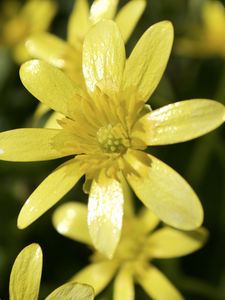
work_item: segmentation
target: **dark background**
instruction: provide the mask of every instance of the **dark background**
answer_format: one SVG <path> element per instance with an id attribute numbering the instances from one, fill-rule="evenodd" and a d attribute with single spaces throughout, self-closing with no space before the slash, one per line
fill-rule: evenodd
<path id="1" fill-rule="evenodd" d="M 169 277 L 188 300 L 225 300 L 225 151 L 224 128 L 220 128 L 213 132 L 194 141 L 169 146 L 155 147 L 149 150 L 180 173 L 190 183 L 201 199 L 205 212 L 204 226 L 210 231 L 210 237 L 206 246 L 201 250 L 184 258 L 165 260 L 153 262 Z M 91 252 L 84 246 L 61 236 L 55 231 L 51 223 L 51 216 L 56 206 L 28 228 L 22 231 L 18 230 L 16 226 L 17 217 L 21 207 L 29 195 L 48 174 L 59 164 L 59 160 L 51 162 L 21 163 L 0 162 L 0 297 L 8 300 L 8 287 L 10 271 L 17 254 L 29 243 L 38 242 L 42 247 L 44 254 L 44 263 L 40 298 L 42 298 L 55 288 L 63 283 L 73 274 L 88 263 L 88 257 Z M 217 100 L 225 104 L 225 62 L 221 57 L 199 58 L 191 58 L 178 56 L 173 50 L 165 75 L 162 80 L 151 100 L 152 107 L 156 108 L 168 103 L 191 98 L 207 98 Z M 31 117 L 38 102 L 25 90 L 20 81 L 18 74 L 19 67 L 15 64 L 6 49 L 0 47 L 0 131 L 29 126 Z M 198 2 L 199 6 L 204 0 L 187 1 L 183 0 L 152 0 L 147 3 L 147 8 L 132 37 L 127 45 L 128 54 L 147 27 L 158 21 L 166 19 L 173 21 L 175 29 L 175 38 L 185 35 L 199 20 L 198 5 L 190 10 L 191 2 Z M 73 5 L 73 0 L 58 0 L 59 6 L 59 11 L 52 25 L 52 32 L 66 39 L 66 29 L 67 21 Z M 70 200 L 87 201 L 82 191 L 82 180 L 59 204 Z M 112 299 L 112 285 L 96 298 L 99 299 Z M 137 287 L 137 299 L 149 299 L 141 289 Z M 128 1 L 121 1 L 121 6 Z"/>

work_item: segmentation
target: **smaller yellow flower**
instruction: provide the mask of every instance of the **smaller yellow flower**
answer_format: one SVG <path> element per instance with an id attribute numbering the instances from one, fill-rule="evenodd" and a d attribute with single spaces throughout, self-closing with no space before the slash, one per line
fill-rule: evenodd
<path id="1" fill-rule="evenodd" d="M 213 0 L 205 1 L 202 7 L 201 14 L 202 24 L 195 30 L 190 31 L 190 37 L 184 38 L 177 41 L 176 50 L 178 54 L 180 54 L 198 57 L 205 57 L 209 56 L 218 55 L 225 58 L 225 34 L 224 36 L 225 28 L 225 8 L 220 1 Z"/>
<path id="2" fill-rule="evenodd" d="M 31 34 L 39 32 L 43 32 L 47 30 L 51 21 L 56 13 L 56 3 L 52 0 L 29 0 L 21 7 L 18 1 L 13 1 L 9 3 L 4 3 L 2 15 L 1 17 L 4 21 L 1 22 L 0 33 L 0 38 L 1 44 L 7 46 L 12 50 L 14 58 L 16 62 L 20 63 L 25 61 L 31 58 L 25 46 L 25 41 L 27 37 Z"/>
<path id="3" fill-rule="evenodd" d="M 159 223 L 159 219 L 148 210 L 143 207 L 135 217 L 132 206 L 128 206 L 130 211 L 126 210 L 121 238 L 113 259 L 108 259 L 98 252 L 95 252 L 91 259 L 91 264 L 86 267 L 75 275 L 71 280 L 84 282 L 93 286 L 95 290 L 96 294 L 100 293 L 114 277 L 114 300 L 129 300 L 134 299 L 134 284 L 138 283 L 152 299 L 167 300 L 183 300 L 182 296 L 163 274 L 151 263 L 153 259 L 165 259 L 183 256 L 193 252 L 202 247 L 207 239 L 208 233 L 206 229 L 200 228 L 194 231 L 186 232 L 177 230 L 167 226 L 164 226 L 159 229 L 154 231 Z M 86 219 L 87 217 L 87 209 L 84 204 L 71 202 L 60 206 L 55 212 L 53 216 L 53 223 L 58 232 L 68 237 L 78 241 L 83 242 L 91 246 L 91 240 L 89 236 Z"/>
<path id="4" fill-rule="evenodd" d="M 38 298 L 40 283 L 41 279 L 42 265 L 42 250 L 38 244 L 31 244 L 26 247 L 20 252 L 15 261 L 11 272 L 10 279 L 10 289 L 9 287 L 10 300 L 37 300 Z M 94 300 L 94 291 L 92 287 L 85 284 L 80 284 L 75 282 L 73 283 L 68 283 L 61 286 L 52 292 L 45 300 L 86 300 Z"/>

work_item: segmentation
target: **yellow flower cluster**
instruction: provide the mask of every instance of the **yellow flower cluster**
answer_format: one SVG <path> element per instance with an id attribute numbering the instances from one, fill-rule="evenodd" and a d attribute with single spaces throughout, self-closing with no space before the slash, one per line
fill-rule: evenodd
<path id="1" fill-rule="evenodd" d="M 72 280 L 86 283 L 92 285 L 98 294 L 116 274 L 114 285 L 114 300 L 134 299 L 134 282 L 140 284 L 151 298 L 162 300 L 179 300 L 184 298 L 152 263 L 152 259 L 176 257 L 188 254 L 200 248 L 207 238 L 207 231 L 201 227 L 203 220 L 203 210 L 198 197 L 186 181 L 175 171 L 151 154 L 151 147 L 182 142 L 196 138 L 220 126 L 225 121 L 225 107 L 220 103 L 207 99 L 194 99 L 181 101 L 153 110 L 147 102 L 155 90 L 162 77 L 169 58 L 173 42 L 173 27 L 170 21 L 163 21 L 150 26 L 139 40 L 127 59 L 124 42 L 128 39 L 145 7 L 145 0 L 132 0 L 115 15 L 118 0 L 95 0 L 90 9 L 86 0 L 77 0 L 69 21 L 67 42 L 51 34 L 40 32 L 45 30 L 54 10 L 49 8 L 44 24 L 37 18 L 33 25 L 37 25 L 37 30 L 30 26 L 29 38 L 26 31 L 12 41 L 15 46 L 22 45 L 33 59 L 24 63 L 20 69 L 20 78 L 27 90 L 43 104 L 57 113 L 53 118 L 57 123 L 57 127 L 16 129 L 0 133 L 0 159 L 8 161 L 40 161 L 72 156 L 51 173 L 37 188 L 26 201 L 20 212 L 18 219 L 18 227 L 22 229 L 28 226 L 60 200 L 85 175 L 84 189 L 89 195 L 88 206 L 76 203 L 69 203 L 61 207 L 55 212 L 53 221 L 57 230 L 67 236 L 94 246 L 95 252 L 92 258 L 92 264 L 77 274 Z M 23 299 L 33 294 L 33 299 L 37 299 L 42 261 L 41 251 L 39 245 L 31 245 L 18 256 L 11 275 L 10 292 L 13 300 L 14 295 L 21 293 Z M 53 292 L 47 299 L 74 299 L 78 293 L 85 293 L 81 299 L 94 299 L 91 287 L 69 283 Z M 131 196 L 131 189 L 145 206 L 137 216 L 134 212 Z M 20 16 L 6 25 L 4 31 L 10 31 L 20 20 L 25 21 L 23 10 Z M 154 232 L 160 220 L 167 224 Z M 40 11 L 26 8 L 23 9 L 32 13 Z M 32 5 L 38 1 L 30 0 L 27 5 Z M 32 277 L 33 269 L 39 270 Z"/>

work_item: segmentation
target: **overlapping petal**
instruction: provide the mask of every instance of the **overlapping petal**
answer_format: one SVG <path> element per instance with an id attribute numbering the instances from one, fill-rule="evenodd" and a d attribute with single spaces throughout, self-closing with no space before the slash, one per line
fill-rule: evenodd
<path id="1" fill-rule="evenodd" d="M 106 286 L 111 280 L 115 273 L 118 267 L 118 266 L 114 261 L 106 260 L 108 261 L 104 261 L 92 264 L 88 266 L 76 274 L 76 275 L 70 280 L 76 282 L 80 282 L 88 284 L 94 287 L 95 293 L 96 295 L 100 293 Z"/>
<path id="2" fill-rule="evenodd" d="M 150 257 L 155 258 L 169 258 L 183 256 L 191 253 L 201 248 L 205 243 L 208 237 L 208 233 L 206 229 L 200 228 L 194 231 L 184 232 L 168 227 L 164 227 L 158 230 L 150 235 L 148 239 L 148 245 L 149 253 Z"/>
<path id="3" fill-rule="evenodd" d="M 121 9 L 118 13 L 115 19 L 115 21 L 119 27 L 120 30 L 124 41 L 126 42 L 129 38 L 132 33 L 144 10 L 146 5 L 146 1 L 144 0 L 134 0 L 129 2 L 123 7 Z"/>
<path id="4" fill-rule="evenodd" d="M 94 299 L 94 291 L 92 287 L 88 285 L 77 283 L 67 283 L 53 291 L 45 300 L 92 300 Z"/>
<path id="5" fill-rule="evenodd" d="M 66 193 L 70 191 L 84 173 L 84 171 L 81 167 L 79 162 L 73 159 L 65 163 L 60 166 L 45 179 L 37 188 L 31 195 L 25 203 L 20 212 L 18 219 L 18 227 L 21 229 L 25 228 L 37 219 L 63 197 Z"/>
<path id="6" fill-rule="evenodd" d="M 120 33 L 118 28 L 114 22 L 108 20 L 104 20 L 95 25 L 89 32 L 84 42 L 83 47 L 83 71 L 87 87 L 90 93 L 94 94 L 98 92 L 98 88 L 104 93 L 113 98 L 119 93 L 121 84 L 125 60 L 125 50 L 123 41 Z M 97 93 L 96 98 L 99 95 Z"/>
<path id="7" fill-rule="evenodd" d="M 79 203 L 72 202 L 68 202 L 68 203 L 62 205 L 58 208 L 55 211 L 53 215 L 53 223 L 55 227 L 59 233 L 65 236 L 73 239 L 77 241 L 85 243 L 89 245 L 93 245 L 92 244 L 88 230 L 87 219 L 88 212 L 87 210 L 87 206 L 83 204 Z"/>
<path id="8" fill-rule="evenodd" d="M 114 283 L 114 290 L 113 299 L 116 300 L 134 300 L 135 298 L 134 282 L 133 277 L 133 273 L 131 268 L 125 266 L 121 267 L 121 268 L 116 276 Z"/>
<path id="9" fill-rule="evenodd" d="M 93 242 L 95 248 L 108 257 L 112 258 L 119 241 L 122 227 L 123 211 L 124 198 L 121 184 L 115 179 L 107 178 L 103 175 L 98 181 L 93 180 L 90 193 L 88 204 L 88 222 L 89 232 Z"/>
<path id="10" fill-rule="evenodd" d="M 116 11 L 117 6 L 119 1 L 117 0 L 95 0 L 92 5 L 90 11 L 90 19 L 93 23 L 97 23 L 99 21 L 103 19 L 113 19 L 114 16 Z"/>
<path id="11" fill-rule="evenodd" d="M 74 153 L 72 149 L 66 151 L 60 146 L 65 143 L 72 138 L 72 134 L 66 133 L 61 130 L 53 129 L 49 129 L 29 128 L 27 129 L 17 129 L 0 133 L 0 160 L 17 161 L 38 161 L 54 159 L 73 154 Z"/>
<path id="12" fill-rule="evenodd" d="M 143 117 L 137 122 L 133 132 L 133 137 L 140 137 L 148 145 L 159 145 L 183 142 L 198 137 L 211 131 L 221 125 L 225 120 L 225 106 L 219 102 L 203 99 L 195 99 L 193 100 L 187 100 L 168 105 L 153 111 Z"/>
<path id="13" fill-rule="evenodd" d="M 161 220 L 170 225 L 180 229 L 188 230 L 192 230 L 200 226 L 203 220 L 203 211 L 199 199 L 190 186 L 182 177 L 167 165 L 156 158 L 143 152 L 137 151 L 129 151 L 124 157 L 125 161 L 130 165 L 125 172 L 129 183 L 140 200 L 158 216 Z"/>
<path id="14" fill-rule="evenodd" d="M 129 101 L 129 95 L 131 92 L 135 94 L 137 101 L 147 101 L 154 91 L 158 84 L 163 74 L 166 67 L 169 56 L 171 51 L 173 40 L 173 28 L 171 23 L 167 21 L 163 21 L 155 24 L 150 27 L 142 36 L 136 45 L 127 61 L 124 74 L 123 89 Z"/>
<path id="15" fill-rule="evenodd" d="M 143 233 L 148 233 L 154 230 L 160 222 L 160 220 L 151 210 L 146 208 L 147 207 L 142 207 L 144 208 L 141 208 L 138 214 L 138 225 Z"/>
<path id="16" fill-rule="evenodd" d="M 183 296 L 180 293 L 160 271 L 151 265 L 140 273 L 137 277 L 138 282 L 152 299 L 163 300 L 184 300 Z"/>
<path id="17" fill-rule="evenodd" d="M 51 34 L 47 33 L 39 33 L 31 36 L 27 39 L 26 43 L 26 47 L 31 56 L 36 58 L 38 59 L 42 59 L 52 65 L 56 67 L 61 69 L 65 67 L 66 61 L 69 57 L 69 55 L 75 50 L 72 50 L 69 44 L 65 42 L 61 39 Z M 73 56 L 74 60 L 75 60 L 76 56 Z M 73 62 L 76 63 L 76 61 Z"/>
<path id="18" fill-rule="evenodd" d="M 41 277 L 42 267 L 42 252 L 40 246 L 37 244 L 31 244 L 22 250 L 17 257 L 15 261 L 11 272 L 10 279 L 10 299 L 13 300 L 25 300 L 23 299 L 37 300 L 39 291 Z"/>
<path id="19" fill-rule="evenodd" d="M 74 119 L 78 111 L 79 106 L 81 97 L 79 90 L 75 86 L 71 80 L 60 70 L 54 67 L 43 61 L 37 60 L 32 60 L 23 64 L 20 70 L 20 77 L 22 82 L 29 92 L 35 96 L 39 100 L 54 110 L 63 114 L 68 117 Z"/>
<path id="20" fill-rule="evenodd" d="M 89 8 L 88 1 L 86 0 L 76 0 L 75 3 L 72 13 L 70 16 L 68 24 L 68 42 L 74 46 L 76 48 L 82 47 L 82 43 L 85 35 L 89 29 L 91 25 L 91 23 L 89 19 Z"/>

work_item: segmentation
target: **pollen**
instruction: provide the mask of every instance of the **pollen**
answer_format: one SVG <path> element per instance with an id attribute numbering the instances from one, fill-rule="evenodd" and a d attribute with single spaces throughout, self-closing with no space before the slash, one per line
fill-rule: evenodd
<path id="1" fill-rule="evenodd" d="M 97 139 L 100 146 L 103 151 L 103 152 L 112 153 L 119 153 L 123 152 L 126 148 L 126 139 L 124 138 L 123 131 L 117 126 L 113 126 L 110 124 L 106 125 L 108 126 L 102 127 L 97 131 Z"/>

